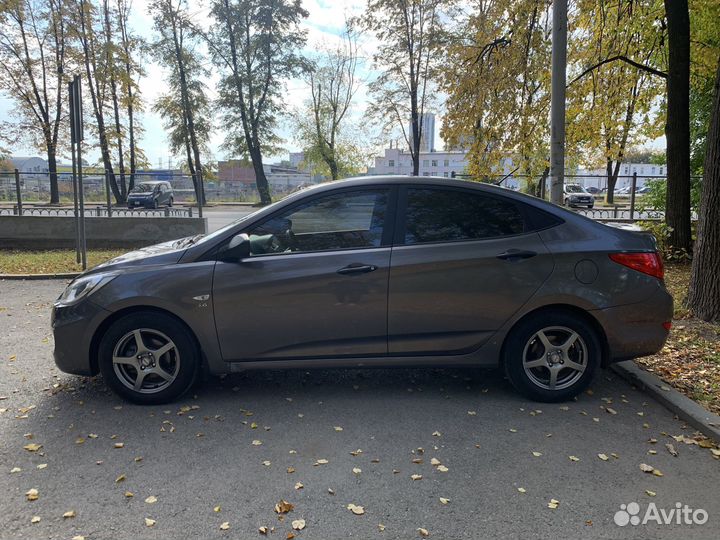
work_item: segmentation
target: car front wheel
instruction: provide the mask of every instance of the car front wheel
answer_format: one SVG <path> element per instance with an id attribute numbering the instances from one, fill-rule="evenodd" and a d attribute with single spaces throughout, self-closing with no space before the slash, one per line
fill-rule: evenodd
<path id="1" fill-rule="evenodd" d="M 154 312 L 141 312 L 129 314 L 115 321 L 102 337 L 99 348 L 99 368 L 108 386 L 123 398 L 138 404 L 161 404 L 177 399 L 193 385 L 199 370 L 199 355 L 196 344 L 183 324 L 171 316 Z"/>
<path id="2" fill-rule="evenodd" d="M 574 397 L 584 390 L 589 385 L 596 370 L 601 362 L 602 348 L 596 331 L 590 323 L 575 314 L 559 310 L 537 312 L 521 322 L 508 334 L 504 351 L 504 362 L 506 374 L 513 385 L 519 392 L 531 399 L 546 402 L 554 402 L 565 401 Z"/>

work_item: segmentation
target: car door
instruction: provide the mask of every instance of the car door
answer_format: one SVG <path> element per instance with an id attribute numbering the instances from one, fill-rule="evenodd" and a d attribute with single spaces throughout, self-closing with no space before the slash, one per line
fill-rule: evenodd
<path id="1" fill-rule="evenodd" d="M 443 187 L 408 186 L 401 189 L 389 285 L 388 331 L 389 355 L 464 353 L 477 349 L 523 305 L 549 276 L 553 268 L 552 257 L 536 233 L 530 230 L 522 206 L 511 199 L 470 189 Z"/>
<path id="2" fill-rule="evenodd" d="M 214 270 L 213 303 L 217 332 L 223 356 L 228 361 L 261 359 L 383 356 L 387 354 L 387 293 L 392 233 L 392 216 L 396 199 L 394 188 L 375 187 L 319 194 L 276 213 L 245 231 L 250 236 L 251 254 L 240 262 L 217 262 Z"/>

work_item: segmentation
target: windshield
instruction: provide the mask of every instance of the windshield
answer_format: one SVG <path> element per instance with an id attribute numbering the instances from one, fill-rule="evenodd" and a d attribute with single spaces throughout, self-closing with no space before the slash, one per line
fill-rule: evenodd
<path id="1" fill-rule="evenodd" d="M 147 183 L 143 183 L 136 185 L 131 191 L 131 193 L 138 193 L 149 192 L 153 191 L 153 190 L 157 184 Z"/>
<path id="2" fill-rule="evenodd" d="M 565 186 L 565 188 L 568 193 L 587 193 L 583 187 L 579 185 L 574 184 L 570 184 Z"/>

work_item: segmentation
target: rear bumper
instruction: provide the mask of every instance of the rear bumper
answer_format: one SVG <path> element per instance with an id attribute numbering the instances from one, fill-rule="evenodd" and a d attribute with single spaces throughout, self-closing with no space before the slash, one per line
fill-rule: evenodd
<path id="1" fill-rule="evenodd" d="M 86 300 L 76 305 L 65 307 L 53 306 L 51 313 L 51 322 L 54 339 L 54 359 L 56 364 L 61 371 L 72 374 L 89 376 L 96 374 L 97 370 L 90 357 L 92 337 L 99 326 L 110 313 L 106 310 Z"/>
<path id="2" fill-rule="evenodd" d="M 654 354 L 660 351 L 664 345 L 669 333 L 663 324 L 672 320 L 673 312 L 673 298 L 664 288 L 660 288 L 647 300 L 643 302 L 613 307 L 592 312 L 604 328 L 607 339 L 608 351 L 606 363 L 610 363 Z"/>

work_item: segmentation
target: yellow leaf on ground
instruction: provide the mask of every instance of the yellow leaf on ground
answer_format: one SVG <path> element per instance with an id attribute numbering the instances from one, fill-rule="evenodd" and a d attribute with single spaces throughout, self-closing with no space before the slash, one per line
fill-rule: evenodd
<path id="1" fill-rule="evenodd" d="M 440 460 L 434 457 L 431 460 L 431 465 L 436 466 L 440 465 L 441 464 Z"/>
<path id="2" fill-rule="evenodd" d="M 656 496 L 656 492 L 649 490 L 645 490 L 645 492 L 648 496 L 652 497 Z"/>
<path id="3" fill-rule="evenodd" d="M 279 514 L 282 514 L 290 512 L 294 507 L 294 505 L 284 500 L 280 500 L 274 507 L 274 511 Z"/>
<path id="4" fill-rule="evenodd" d="M 42 448 L 42 444 L 32 443 L 26 444 L 28 445 L 23 446 L 24 449 L 31 452 L 36 452 Z"/>
<path id="5" fill-rule="evenodd" d="M 296 490 L 303 489 L 304 485 L 300 482 L 297 482 L 294 487 Z"/>
<path id="6" fill-rule="evenodd" d="M 559 501 L 555 499 L 551 499 L 548 504 L 548 508 L 552 509 L 556 509 L 559 507 L 560 501 Z"/>
<path id="7" fill-rule="evenodd" d="M 152 496 L 148 496 L 145 500 L 145 503 L 149 504 L 153 504 L 157 502 L 157 497 L 153 495 L 150 495 Z"/>
<path id="8" fill-rule="evenodd" d="M 522 487 L 518 487 L 520 488 L 517 488 L 520 493 L 526 493 L 526 489 Z"/>
<path id="9" fill-rule="evenodd" d="M 258 446 L 262 445 L 262 441 L 258 440 L 253 440 L 251 445 Z"/>
<path id="10" fill-rule="evenodd" d="M 126 480 L 126 476 L 125 474 L 121 474 L 116 478 L 115 483 L 119 483 L 124 481 Z"/>
<path id="11" fill-rule="evenodd" d="M 65 512 L 62 517 L 67 519 L 68 518 L 72 518 L 76 517 L 76 514 L 74 510 L 70 510 L 70 511 Z"/>
<path id="12" fill-rule="evenodd" d="M 347 509 L 350 510 L 353 514 L 357 515 L 361 515 L 365 514 L 364 507 L 356 505 L 352 503 L 351 503 L 347 505 Z"/>
<path id="13" fill-rule="evenodd" d="M 219 528 L 222 530 L 227 530 L 231 527 L 230 526 L 229 522 L 223 522 L 220 526 Z"/>
<path id="14" fill-rule="evenodd" d="M 448 472 L 449 469 L 444 465 L 440 465 L 435 469 L 441 472 Z"/>
<path id="15" fill-rule="evenodd" d="M 291 524 L 293 529 L 296 530 L 302 530 L 306 527 L 306 523 L 304 519 L 299 519 L 298 520 L 294 520 Z"/>
<path id="16" fill-rule="evenodd" d="M 570 460 L 576 462 L 581 460 L 578 457 L 574 456 L 570 455 L 572 456 L 569 456 L 569 458 Z"/>
<path id="17" fill-rule="evenodd" d="M 37 523 L 41 521 L 41 520 L 40 516 L 33 516 L 31 519 L 31 523 Z"/>
<path id="18" fill-rule="evenodd" d="M 149 518 L 146 517 L 144 520 L 145 524 L 147 527 L 151 527 L 155 525 L 156 524 L 156 520 Z"/>
<path id="19" fill-rule="evenodd" d="M 25 494 L 28 501 L 34 501 L 38 499 L 39 495 L 38 489 L 32 488 L 25 493 Z"/>
<path id="20" fill-rule="evenodd" d="M 450 502 L 450 500 L 446 498 L 440 497 L 439 499 L 441 503 L 441 504 L 446 505 Z"/>
<path id="21" fill-rule="evenodd" d="M 417 530 L 421 537 L 428 537 L 430 534 L 428 530 L 424 528 L 418 528 Z"/>
<path id="22" fill-rule="evenodd" d="M 258 528 L 258 532 L 261 534 L 266 535 L 268 534 L 268 527 L 264 526 L 262 526 Z"/>
<path id="23" fill-rule="evenodd" d="M 532 454 L 534 457 L 538 457 L 542 456 L 542 453 L 541 452 L 533 451 Z"/>
<path id="24" fill-rule="evenodd" d="M 221 510 L 221 506 L 215 506 L 213 509 L 213 510 L 215 513 L 219 513 Z"/>
<path id="25" fill-rule="evenodd" d="M 413 481 L 421 480 L 422 479 L 422 475 L 418 474 L 414 474 L 410 476 Z"/>
<path id="26" fill-rule="evenodd" d="M 340 426 L 334 426 L 334 430 L 337 432 L 339 432 L 343 431 L 343 428 Z"/>
<path id="27" fill-rule="evenodd" d="M 359 468 L 356 467 L 352 469 L 352 472 L 357 475 L 361 473 L 363 471 Z"/>
<path id="28" fill-rule="evenodd" d="M 116 443 L 114 443 L 114 448 L 119 449 L 123 448 L 124 447 L 124 443 L 120 442 Z"/>
<path id="29" fill-rule="evenodd" d="M 609 459 L 607 455 L 603 453 L 599 453 L 601 454 L 597 454 L 598 458 L 604 461 L 608 461 L 608 459 Z"/>

